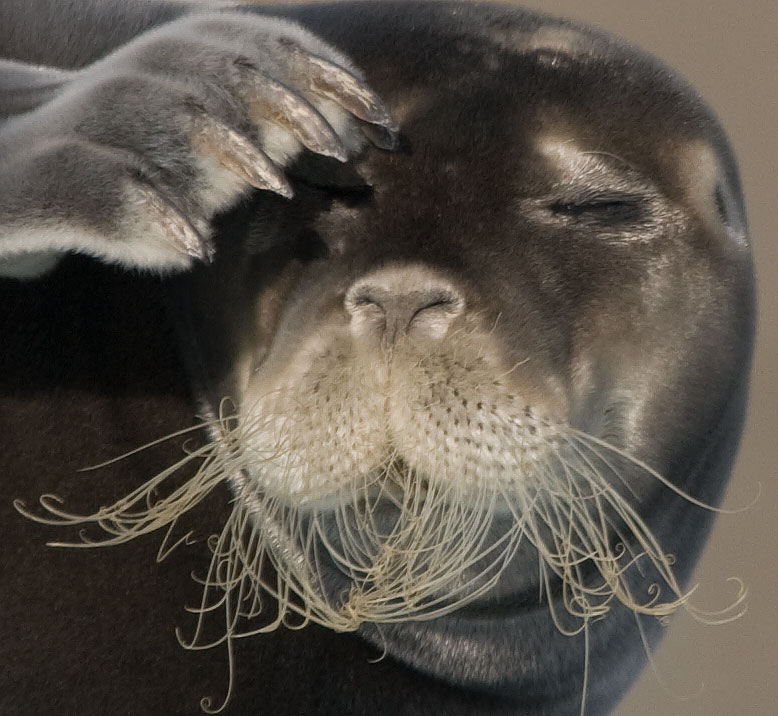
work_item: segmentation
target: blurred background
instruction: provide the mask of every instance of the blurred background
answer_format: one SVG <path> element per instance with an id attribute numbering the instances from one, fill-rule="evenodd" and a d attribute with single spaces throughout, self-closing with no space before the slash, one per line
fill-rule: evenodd
<path id="1" fill-rule="evenodd" d="M 778 486 L 778 244 L 776 237 L 778 190 L 778 4 L 775 0 L 682 0 L 524 0 L 521 4 L 547 12 L 572 17 L 611 31 L 655 54 L 690 80 L 716 111 L 730 137 L 740 164 L 755 256 L 759 297 L 759 320 L 749 416 L 739 457 L 724 506 L 734 509 L 750 504 L 762 486 L 756 505 L 739 514 L 719 516 L 695 578 L 701 584 L 694 598 L 701 607 L 716 608 L 725 605 L 735 592 L 727 577 L 739 576 L 749 588 L 748 612 L 739 620 L 722 626 L 699 625 L 682 612 L 673 618 L 656 656 L 654 672 L 649 667 L 615 714 L 619 716 L 775 716 L 778 712 Z"/>

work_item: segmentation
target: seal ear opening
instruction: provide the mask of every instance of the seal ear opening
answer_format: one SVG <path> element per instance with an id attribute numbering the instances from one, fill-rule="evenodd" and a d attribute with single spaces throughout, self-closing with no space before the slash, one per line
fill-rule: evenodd
<path id="1" fill-rule="evenodd" d="M 716 185 L 714 196 L 714 200 L 717 211 L 721 220 L 726 226 L 731 227 L 731 221 L 729 208 L 725 199 L 723 188 L 720 183 Z"/>
<path id="2" fill-rule="evenodd" d="M 716 184 L 713 198 L 716 214 L 729 240 L 739 247 L 748 247 L 748 233 L 742 196 L 733 189 L 732 185 L 726 178 L 722 178 Z"/>
<path id="3" fill-rule="evenodd" d="M 743 246 L 747 243 L 747 234 L 744 208 L 736 172 L 727 166 L 726 149 L 697 139 L 682 150 L 683 161 L 679 165 L 679 179 L 691 207 L 709 229 L 717 233 L 723 232 L 727 239 Z"/>
<path id="4" fill-rule="evenodd" d="M 732 188 L 731 184 L 724 178 L 720 178 L 714 189 L 714 203 L 717 214 L 730 239 L 741 244 L 745 243 L 747 232 L 742 199 Z"/>

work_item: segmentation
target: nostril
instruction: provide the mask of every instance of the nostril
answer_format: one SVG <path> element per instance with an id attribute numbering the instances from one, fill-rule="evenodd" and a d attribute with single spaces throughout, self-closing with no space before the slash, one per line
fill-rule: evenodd
<path id="1" fill-rule="evenodd" d="M 454 292 L 437 289 L 429 290 L 411 290 L 404 293 L 395 293 L 388 291 L 383 287 L 371 286 L 359 286 L 357 290 L 349 290 L 344 297 L 344 308 L 352 315 L 365 308 L 377 308 L 384 312 L 395 312 L 402 309 L 406 312 L 410 311 L 412 318 L 421 313 L 428 310 L 438 310 L 451 314 L 460 314 L 464 307 L 464 300 Z"/>
<path id="2" fill-rule="evenodd" d="M 354 315 L 362 309 L 373 307 L 384 310 L 384 306 L 378 296 L 380 290 L 375 287 L 360 285 L 356 290 L 352 289 L 347 292 L 344 298 L 344 306 L 347 312 Z"/>
<path id="3" fill-rule="evenodd" d="M 464 311 L 465 302 L 461 294 L 452 286 L 448 280 L 435 272 L 421 267 L 406 267 L 379 270 L 355 282 L 347 291 L 344 297 L 344 308 L 351 317 L 351 326 L 356 335 L 382 334 L 384 342 L 393 343 L 398 337 L 411 332 L 416 336 L 440 338 L 444 336 L 454 318 Z"/>
<path id="4" fill-rule="evenodd" d="M 464 307 L 464 300 L 457 294 L 452 291 L 439 289 L 428 292 L 424 295 L 419 296 L 419 307 L 416 313 L 432 309 L 440 309 L 448 313 L 452 313 L 456 314 L 461 313 Z"/>
<path id="5" fill-rule="evenodd" d="M 461 296 L 449 291 L 436 291 L 419 298 L 416 311 L 412 313 L 405 329 L 409 332 L 435 339 L 441 339 L 447 334 L 451 323 L 464 310 L 464 301 Z"/>

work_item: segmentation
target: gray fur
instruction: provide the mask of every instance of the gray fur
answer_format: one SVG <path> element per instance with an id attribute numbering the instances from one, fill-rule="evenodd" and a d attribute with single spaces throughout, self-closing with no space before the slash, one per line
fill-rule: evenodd
<path id="1" fill-rule="evenodd" d="M 0 274 L 16 275 L 20 259 L 26 268 L 33 254 L 43 254 L 48 269 L 51 252 L 81 251 L 121 265 L 162 271 L 189 267 L 192 257 L 204 259 L 211 255 L 209 221 L 216 212 L 234 205 L 252 186 L 289 195 L 291 190 L 279 170 L 303 147 L 343 160 L 362 143 L 355 127 L 333 97 L 369 122 L 392 123 L 385 110 L 353 74 L 345 58 L 297 26 L 282 20 L 224 12 L 195 14 L 154 29 L 102 59 L 70 74 L 15 65 L 6 67 L 0 145 L 5 167 L 0 186 Z M 304 60 L 308 54 L 329 62 L 332 76 L 317 80 L 312 73 L 323 71 Z M 41 105 L 19 115 L 19 85 L 26 81 L 29 92 L 24 102 Z M 351 83 L 347 91 L 333 89 Z"/>

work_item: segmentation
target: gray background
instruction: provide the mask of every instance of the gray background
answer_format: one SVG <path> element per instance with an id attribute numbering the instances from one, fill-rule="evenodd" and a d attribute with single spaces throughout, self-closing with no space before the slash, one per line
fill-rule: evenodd
<path id="1" fill-rule="evenodd" d="M 734 592 L 725 580 L 732 575 L 741 578 L 749 588 L 748 612 L 739 621 L 721 626 L 698 625 L 683 612 L 674 617 L 655 660 L 655 673 L 648 668 L 617 712 L 618 716 L 653 714 L 665 716 L 772 716 L 778 714 L 778 558 L 778 487 L 776 483 L 778 440 L 778 248 L 775 238 L 778 164 L 778 2 L 774 0 L 664 0 L 648 2 L 608 0 L 526 0 L 523 5 L 593 23 L 653 52 L 690 80 L 717 112 L 729 134 L 740 163 L 755 255 L 759 293 L 759 325 L 748 423 L 725 507 L 736 508 L 751 504 L 761 486 L 758 502 L 743 513 L 719 516 L 696 577 L 700 585 L 695 601 L 708 609 L 724 605 Z"/>

